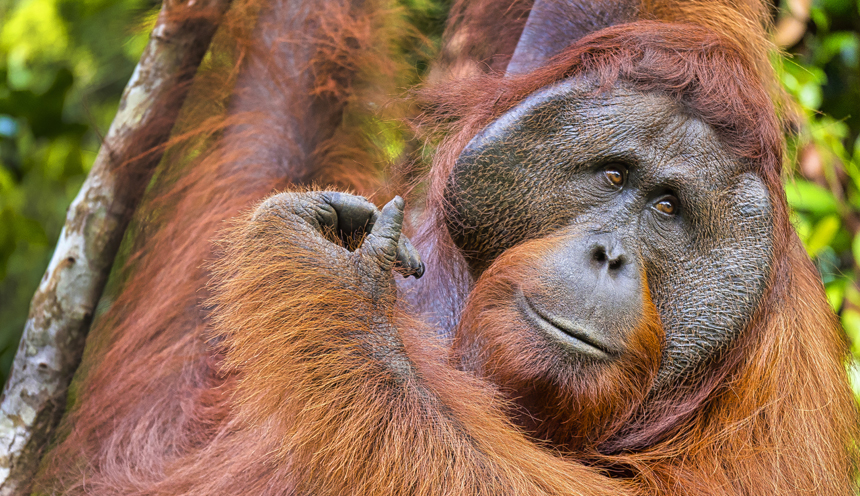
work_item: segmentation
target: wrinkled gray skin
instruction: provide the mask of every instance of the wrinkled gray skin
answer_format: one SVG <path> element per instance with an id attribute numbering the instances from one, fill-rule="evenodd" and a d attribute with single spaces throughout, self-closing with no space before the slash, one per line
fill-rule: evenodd
<path id="1" fill-rule="evenodd" d="M 640 321 L 645 277 L 666 333 L 663 359 L 655 385 L 655 392 L 690 376 L 725 350 L 750 319 L 761 298 L 770 273 L 773 241 L 772 209 L 767 188 L 749 167 L 731 157 L 710 128 L 663 95 L 638 93 L 620 86 L 606 93 L 596 93 L 593 84 L 583 79 L 566 81 L 536 93 L 478 134 L 460 155 L 445 192 L 451 206 L 448 228 L 476 278 L 504 251 L 524 241 L 550 235 L 563 237 L 541 261 L 541 278 L 517 293 L 517 307 L 534 327 L 567 354 L 580 361 L 611 360 L 623 351 L 625 339 Z M 298 228 L 311 233 L 321 257 L 346 270 L 358 270 L 365 289 L 375 296 L 394 293 L 389 269 L 420 278 L 425 269 L 411 243 L 401 234 L 402 199 L 393 200 L 381 213 L 365 199 L 342 193 L 310 192 L 274 196 L 274 205 L 297 221 Z M 332 243 L 331 231 L 344 240 L 367 232 L 371 233 L 354 253 Z M 604 170 L 609 166 L 628 171 L 621 187 L 609 183 Z M 675 216 L 658 211 L 654 205 L 671 197 L 678 198 Z"/>
<path id="2" fill-rule="evenodd" d="M 539 288 L 527 296 L 532 308 L 523 310 L 527 318 L 534 308 L 557 328 L 608 353 L 607 360 L 636 322 L 641 303 L 640 277 L 632 274 L 644 266 L 649 288 L 666 333 L 664 353 L 655 388 L 660 389 L 688 376 L 726 349 L 750 319 L 761 298 L 771 270 L 773 240 L 772 209 L 765 183 L 747 166 L 731 157 L 711 129 L 664 95 L 638 93 L 620 86 L 601 94 L 588 81 L 575 78 L 541 90 L 488 126 L 461 153 L 445 192 L 454 209 L 448 225 L 456 244 L 463 250 L 475 278 L 503 251 L 523 241 L 557 233 L 571 241 L 548 255 Z M 627 275 L 618 278 L 593 252 L 595 244 L 622 250 Z M 629 171 L 623 187 L 616 187 L 605 177 L 606 166 L 623 167 Z M 657 210 L 654 205 L 672 195 L 679 203 L 674 217 Z"/>

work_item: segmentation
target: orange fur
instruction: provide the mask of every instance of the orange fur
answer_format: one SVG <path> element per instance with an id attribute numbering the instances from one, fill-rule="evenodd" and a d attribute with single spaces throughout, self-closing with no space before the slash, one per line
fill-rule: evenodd
<path id="1" fill-rule="evenodd" d="M 524 321 L 514 302 L 514 290 L 537 283 L 541 275 L 536 269 L 552 245 L 567 242 L 567 237 L 552 236 L 526 243 L 507 251 L 480 277 L 467 302 L 452 347 L 462 369 L 471 371 L 497 385 L 518 405 L 518 424 L 525 426 L 529 433 L 569 452 L 593 451 L 628 423 L 650 387 L 659 366 L 664 334 L 643 273 L 644 306 L 640 323 L 625 347 L 627 352 L 609 363 L 573 364 L 558 355 L 558 351 Z"/>
<path id="2" fill-rule="evenodd" d="M 322 271 L 300 237 L 284 237 L 283 218 L 272 216 L 252 224 L 243 223 L 227 236 L 230 242 L 216 272 L 218 288 L 213 303 L 219 308 L 214 325 L 225 351 L 224 368 L 238 376 L 233 399 L 235 417 L 246 424 L 241 435 L 260 427 L 270 433 L 258 442 L 273 443 L 271 462 L 291 467 L 286 482 L 300 494 L 476 494 L 625 494 L 630 490 L 625 483 L 610 480 L 592 469 L 554 457 L 551 452 L 534 445 L 501 414 L 506 408 L 492 386 L 447 364 L 445 349 L 434 335 L 397 309 L 384 316 L 402 331 L 397 337 L 384 336 L 368 325 L 366 315 L 385 311 L 389 303 L 363 300 L 350 287 L 360 284 L 341 273 Z M 394 373 L 386 364 L 372 357 L 377 343 L 396 339 L 392 354 L 403 353 L 409 372 Z"/>
<path id="3" fill-rule="evenodd" d="M 422 234 L 429 270 L 419 289 L 450 299 L 452 319 L 464 315 L 456 352 L 399 300 L 386 304 L 361 299 L 303 248 L 300 238 L 285 237 L 279 218 L 236 221 L 214 254 L 211 241 L 228 220 L 278 189 L 314 181 L 383 197 L 388 194 L 374 140 L 357 131 L 381 119 L 409 116 L 416 110 L 409 102 L 384 105 L 389 95 L 416 81 L 395 56 L 400 41 L 417 36 L 387 2 L 316 1 L 305 17 L 286 14 L 300 2 L 236 0 L 198 76 L 167 153 L 124 244 L 125 259 L 117 269 L 93 327 L 61 434 L 43 465 L 37 489 L 49 494 L 196 495 L 225 494 L 680 495 L 850 494 L 858 469 L 858 419 L 845 374 L 846 345 L 812 266 L 792 232 L 779 179 L 782 139 L 772 103 L 775 97 L 764 32 L 766 10 L 756 1 L 642 1 L 640 17 L 688 24 L 645 22 L 590 35 L 534 74 L 512 79 L 491 71 L 510 59 L 529 2 L 457 2 L 436 86 L 423 91 L 430 102 L 423 124 L 445 135 L 431 173 Z M 503 385 L 540 374 L 540 356 L 490 356 L 482 376 L 456 368 L 480 369 L 468 356 L 470 340 L 517 343 L 495 305 L 504 298 L 507 282 L 528 273 L 528 258 L 540 253 L 541 243 L 524 245 L 500 258 L 480 281 L 471 281 L 441 225 L 446 209 L 440 195 L 457 154 L 479 129 L 543 85 L 592 70 L 608 84 L 637 75 L 642 90 L 667 92 L 700 114 L 769 185 L 777 219 L 774 274 L 758 311 L 737 342 L 706 375 L 647 405 L 642 396 L 654 368 L 662 329 L 647 306 L 632 360 L 604 373 L 591 389 L 573 374 L 557 393 L 582 402 L 579 409 L 556 412 L 568 428 L 545 433 L 522 418 L 517 396 Z M 651 72 L 635 64 L 637 48 L 658 46 L 662 36 L 667 48 Z M 367 324 L 369 315 L 380 316 L 400 331 L 384 335 Z M 393 350 L 384 360 L 375 355 L 382 342 Z M 479 79 L 449 77 L 452 66 L 456 75 L 483 73 Z M 555 444 L 562 430 L 577 442 Z M 457 72 L 457 59 L 473 69 Z M 498 44 L 479 44 L 497 34 Z"/>

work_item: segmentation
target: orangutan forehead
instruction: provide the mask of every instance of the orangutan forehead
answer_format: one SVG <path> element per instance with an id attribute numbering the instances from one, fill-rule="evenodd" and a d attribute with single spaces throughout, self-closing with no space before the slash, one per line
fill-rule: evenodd
<path id="1" fill-rule="evenodd" d="M 610 88 L 601 88 L 593 78 L 578 77 L 563 81 L 534 93 L 490 125 L 467 146 L 465 153 L 482 148 L 492 142 L 517 153 L 526 161 L 542 162 L 553 159 L 560 166 L 569 169 L 588 167 L 600 162 L 619 161 L 634 165 L 645 164 L 655 180 L 667 177 L 685 177 L 689 187 L 700 181 L 704 189 L 728 187 L 740 173 L 754 172 L 748 162 L 735 158 L 713 129 L 693 114 L 680 102 L 660 92 L 639 92 L 621 82 Z"/>

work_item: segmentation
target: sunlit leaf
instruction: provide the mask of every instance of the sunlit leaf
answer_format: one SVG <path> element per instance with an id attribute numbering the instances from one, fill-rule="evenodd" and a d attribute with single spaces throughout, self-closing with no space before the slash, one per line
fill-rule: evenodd
<path id="1" fill-rule="evenodd" d="M 852 254 L 855 264 L 856 265 L 860 265 L 860 234 L 858 234 L 853 237 L 851 248 L 852 250 Z"/>
<path id="2" fill-rule="evenodd" d="M 811 257 L 816 256 L 822 249 L 831 244 L 838 231 L 841 226 L 841 220 L 837 215 L 833 214 L 823 218 L 816 223 L 808 240 L 806 247 L 807 251 Z"/>
<path id="3" fill-rule="evenodd" d="M 844 300 L 850 303 L 855 307 L 860 308 L 860 291 L 858 291 L 855 285 L 851 284 L 852 285 L 847 285 L 845 289 Z"/>
<path id="4" fill-rule="evenodd" d="M 860 362 L 855 354 L 855 359 L 850 361 L 847 367 L 848 374 L 850 383 L 852 387 L 855 397 L 860 398 Z"/>
<path id="5" fill-rule="evenodd" d="M 817 109 L 821 106 L 822 100 L 822 93 L 821 86 L 816 83 L 807 83 L 800 88 L 797 94 L 798 99 L 803 106 L 809 109 Z"/>
<path id="6" fill-rule="evenodd" d="M 825 292 L 829 303 L 834 312 L 838 312 L 842 307 L 844 298 L 846 285 L 849 282 L 845 279 L 839 279 L 825 286 Z"/>
<path id="7" fill-rule="evenodd" d="M 37 74 L 32 71 L 32 62 L 36 59 L 59 61 L 66 56 L 69 42 L 67 26 L 60 15 L 56 0 L 31 0 L 26 2 L 17 2 L 5 20 L 0 25 L 0 50 L 7 52 L 8 80 L 16 89 L 22 89 L 39 82 L 36 78 Z"/>
<path id="8" fill-rule="evenodd" d="M 843 327 L 852 345 L 851 350 L 855 357 L 860 358 L 860 312 L 853 309 L 843 310 L 841 319 Z"/>
<path id="9" fill-rule="evenodd" d="M 816 6 L 812 6 L 810 10 L 810 17 L 819 29 L 828 30 L 830 25 L 830 21 L 828 16 L 826 12 L 822 9 Z"/>
<path id="10" fill-rule="evenodd" d="M 814 213 L 818 215 L 825 215 L 838 212 L 838 202 L 831 192 L 814 183 L 800 179 L 796 179 L 785 184 L 786 196 L 789 204 L 792 208 L 800 210 Z"/>

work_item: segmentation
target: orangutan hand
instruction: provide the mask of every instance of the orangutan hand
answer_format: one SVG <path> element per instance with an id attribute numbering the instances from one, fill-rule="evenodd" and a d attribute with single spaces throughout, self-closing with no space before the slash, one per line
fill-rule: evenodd
<path id="1" fill-rule="evenodd" d="M 295 236 L 296 242 L 305 248 L 320 254 L 322 265 L 338 271 L 343 271 L 345 280 L 358 276 L 360 286 L 374 298 L 378 298 L 392 289 L 391 269 L 406 277 L 411 275 L 417 278 L 422 276 L 425 268 L 418 253 L 406 236 L 401 235 L 404 201 L 398 196 L 391 200 L 381 211 L 372 203 L 361 197 L 345 193 L 323 191 L 312 192 L 283 193 L 269 198 L 258 207 L 254 215 L 256 221 L 273 214 L 286 222 L 288 230 L 299 231 L 294 234 L 285 232 L 285 236 Z"/>

